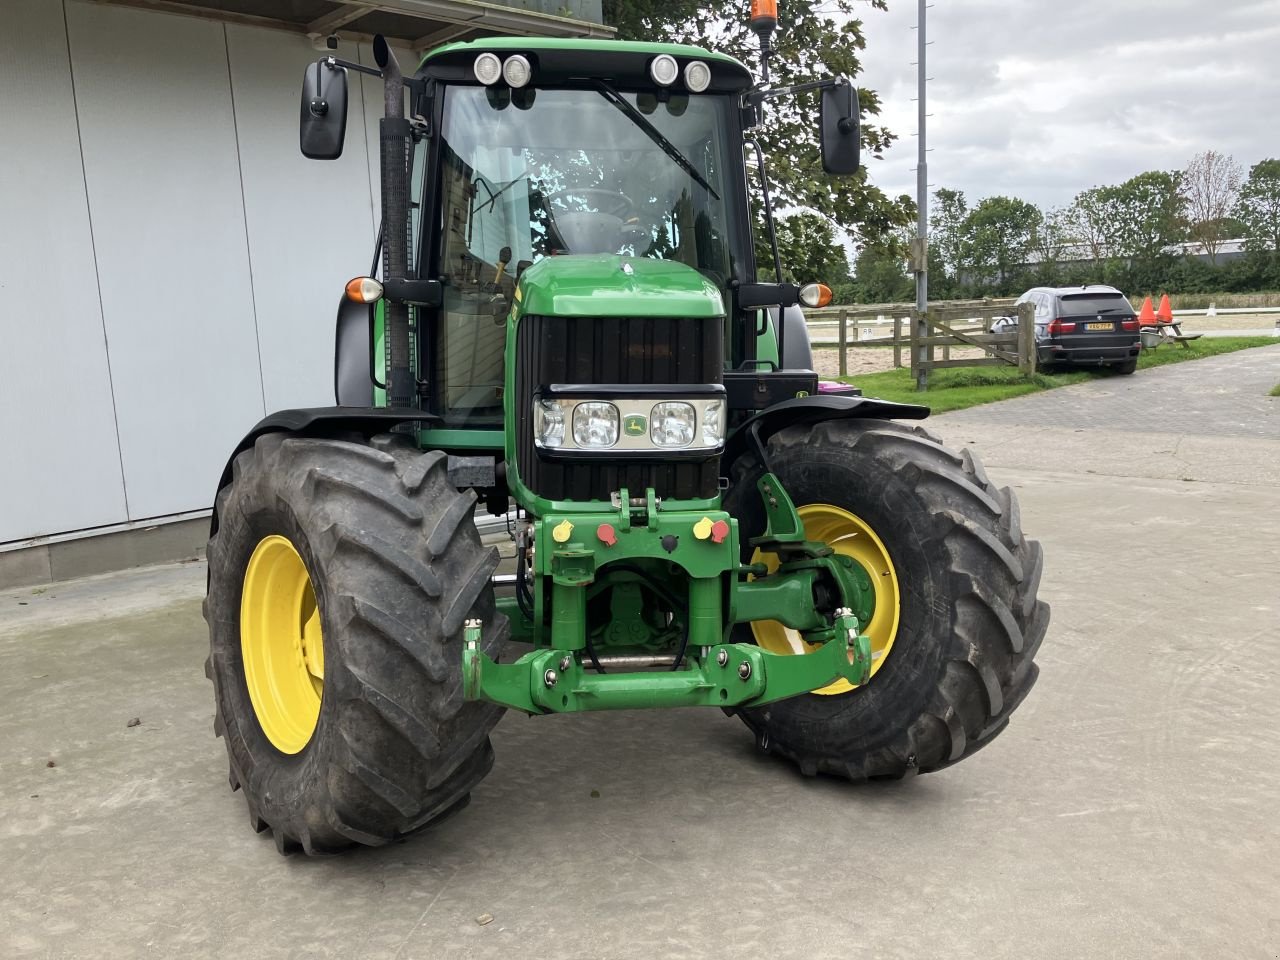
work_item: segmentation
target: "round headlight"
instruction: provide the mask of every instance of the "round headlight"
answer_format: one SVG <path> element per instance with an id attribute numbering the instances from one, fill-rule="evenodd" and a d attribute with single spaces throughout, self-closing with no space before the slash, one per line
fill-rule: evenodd
<path id="1" fill-rule="evenodd" d="M 679 67 L 675 58 L 667 54 L 661 54 L 651 61 L 649 70 L 652 80 L 660 86 L 669 86 L 674 83 L 679 75 Z"/>
<path id="2" fill-rule="evenodd" d="M 580 402 L 574 409 L 572 419 L 573 438 L 576 445 L 582 448 L 604 448 L 613 446 L 618 439 L 619 417 L 618 408 L 612 403 L 601 401 Z"/>
<path id="3" fill-rule="evenodd" d="M 503 64 L 497 55 L 491 52 L 483 52 L 474 60 L 473 71 L 476 78 L 479 82 L 487 86 L 495 83 L 503 76 Z"/>
<path id="4" fill-rule="evenodd" d="M 524 87 L 531 79 L 531 66 L 527 58 L 522 55 L 517 54 L 507 58 L 502 67 L 502 74 L 507 83 L 514 88 Z"/>
<path id="5" fill-rule="evenodd" d="M 565 423 L 564 412 L 558 400 L 540 399 L 535 406 L 534 427 L 535 439 L 539 445 L 546 447 L 560 447 L 563 443 L 565 435 Z"/>
<path id="6" fill-rule="evenodd" d="M 691 404 L 679 401 L 669 401 L 656 404 L 652 409 L 650 438 L 655 445 L 665 447 L 680 447 L 687 446 L 693 441 L 696 422 L 695 410 Z"/>
<path id="7" fill-rule="evenodd" d="M 685 86 L 692 92 L 700 93 L 706 90 L 710 83 L 711 73 L 709 65 L 702 61 L 691 61 L 685 66 L 684 73 Z"/>

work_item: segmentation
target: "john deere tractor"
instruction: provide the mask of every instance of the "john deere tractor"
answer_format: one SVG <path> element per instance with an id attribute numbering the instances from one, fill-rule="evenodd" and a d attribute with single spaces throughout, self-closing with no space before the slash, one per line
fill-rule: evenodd
<path id="1" fill-rule="evenodd" d="M 314 854 L 399 840 L 463 806 L 494 761 L 489 734 L 507 708 L 531 714 L 707 706 L 741 718 L 760 747 L 808 773 L 871 781 L 937 770 L 971 755 L 1000 733 L 1033 683 L 1049 608 L 1036 599 L 1042 551 L 1022 534 L 1014 494 L 993 485 L 969 451 L 951 452 L 917 423 L 929 410 L 826 389 L 813 371 L 800 307 L 825 303 L 825 287 L 758 281 L 752 229 L 776 243 L 764 160 L 750 133 L 774 97 L 813 98 L 825 172 L 845 177 L 859 170 L 859 95 L 843 78 L 772 88 L 732 57 L 692 47 L 654 43 L 500 37 L 438 47 L 405 77 L 385 41 L 375 42 L 376 69 L 325 57 L 304 71 L 300 148 L 309 158 L 332 159 L 342 151 L 350 71 L 378 74 L 386 93 L 380 128 L 381 226 L 372 274 L 348 283 L 336 321 L 335 406 L 277 412 L 256 425 L 233 452 L 218 487 L 211 528 L 207 611 L 218 734 L 227 742 L 231 788 L 244 790 L 254 828 L 271 831 L 280 850 Z M 486 513 L 505 517 L 515 564 L 499 573 L 500 551 L 483 543 L 476 521 Z M 752 193 L 761 197 L 764 222 L 752 224 Z M 767 47 L 768 11 L 755 22 Z"/>

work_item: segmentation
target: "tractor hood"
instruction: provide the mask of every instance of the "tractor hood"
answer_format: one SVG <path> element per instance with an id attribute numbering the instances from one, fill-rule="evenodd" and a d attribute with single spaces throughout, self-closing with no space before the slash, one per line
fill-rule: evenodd
<path id="1" fill-rule="evenodd" d="M 521 276 L 516 295 L 521 313 L 544 316 L 587 317 L 682 317 L 708 319 L 723 317 L 725 313 L 722 295 L 718 287 L 697 270 L 680 262 L 606 254 L 548 256 L 526 269 Z"/>

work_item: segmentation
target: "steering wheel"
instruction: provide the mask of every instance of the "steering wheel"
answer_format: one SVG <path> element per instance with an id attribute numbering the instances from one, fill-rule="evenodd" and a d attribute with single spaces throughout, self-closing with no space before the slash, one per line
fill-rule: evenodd
<path id="1" fill-rule="evenodd" d="M 548 195 L 548 202 L 562 197 L 592 200 L 597 208 L 597 212 L 609 215 L 625 221 L 637 210 L 635 203 L 628 197 L 620 192 L 601 188 L 567 188 Z"/>

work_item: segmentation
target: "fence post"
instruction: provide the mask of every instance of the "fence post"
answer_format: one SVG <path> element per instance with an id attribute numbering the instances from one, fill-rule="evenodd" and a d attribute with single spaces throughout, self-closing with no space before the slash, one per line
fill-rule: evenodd
<path id="1" fill-rule="evenodd" d="M 848 375 L 847 352 L 847 326 L 848 310 L 846 308 L 841 310 L 839 321 L 839 332 L 838 336 L 839 346 L 839 375 L 844 378 Z"/>
<path id="2" fill-rule="evenodd" d="M 893 323 L 893 336 L 894 366 L 896 370 L 902 368 L 902 320 L 900 312 L 894 314 Z"/>
<path id="3" fill-rule="evenodd" d="M 1018 307 L 1018 350 L 1019 370 L 1024 376 L 1028 376 L 1035 371 L 1035 341 L 1034 306 L 1029 303 L 1024 303 Z"/>

